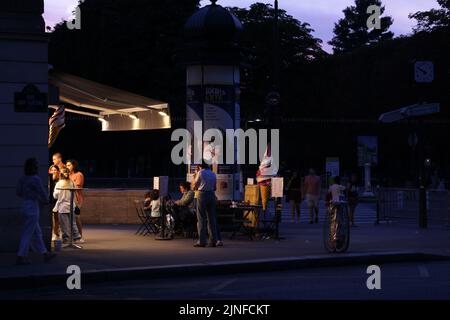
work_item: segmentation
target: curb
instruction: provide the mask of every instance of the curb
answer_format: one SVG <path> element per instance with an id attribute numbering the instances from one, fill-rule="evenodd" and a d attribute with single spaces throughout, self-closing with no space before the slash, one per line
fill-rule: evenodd
<path id="1" fill-rule="evenodd" d="M 188 277 L 218 275 L 238 273 L 245 273 L 266 272 L 310 268 L 336 267 L 354 265 L 364 265 L 409 262 L 438 261 L 450 261 L 450 256 L 417 252 L 390 252 L 358 254 L 337 254 L 329 255 L 293 257 L 266 259 L 230 261 L 195 264 L 187 264 L 146 267 L 124 268 L 82 272 L 82 284 L 107 282 L 167 278 L 179 277 L 178 278 Z M 66 286 L 67 274 L 44 274 L 36 276 L 12 277 L 0 277 L 0 291 L 11 289 L 42 288 L 48 286 Z"/>

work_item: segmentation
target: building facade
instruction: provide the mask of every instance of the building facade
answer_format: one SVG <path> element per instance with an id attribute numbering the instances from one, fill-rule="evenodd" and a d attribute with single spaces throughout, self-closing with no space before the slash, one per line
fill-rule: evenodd
<path id="1" fill-rule="evenodd" d="M 16 195 L 16 185 L 23 172 L 23 165 L 25 160 L 30 157 L 36 157 L 40 163 L 39 172 L 41 177 L 46 185 L 49 159 L 48 146 L 48 106 L 47 102 L 48 84 L 48 39 L 45 33 L 45 23 L 42 16 L 44 9 L 43 0 L 1 0 L 0 5 L 0 178 L 0 251 L 13 251 L 17 249 L 21 230 L 21 223 L 20 200 Z M 51 230 L 50 215 L 45 205 L 41 210 L 41 224 L 46 242 L 50 244 Z"/>

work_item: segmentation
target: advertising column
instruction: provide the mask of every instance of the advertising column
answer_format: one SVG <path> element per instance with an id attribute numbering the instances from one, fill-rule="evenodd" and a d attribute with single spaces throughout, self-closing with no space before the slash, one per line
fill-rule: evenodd
<path id="1" fill-rule="evenodd" d="M 203 157 L 208 160 L 212 160 L 212 169 L 217 175 L 217 189 L 216 194 L 219 200 L 236 200 L 241 198 L 242 184 L 239 166 L 235 163 L 225 163 L 226 158 L 225 149 L 225 133 L 227 129 L 236 129 L 240 127 L 240 110 L 239 95 L 240 77 L 239 68 L 235 66 L 219 66 L 211 65 L 203 66 L 187 66 L 187 120 L 186 127 L 194 138 L 194 121 L 202 121 L 202 134 L 209 129 L 218 129 L 222 134 L 222 141 L 197 141 L 193 138 L 192 143 L 201 143 L 197 150 L 201 150 Z M 195 146 L 191 146 L 189 173 L 193 174 L 196 164 L 193 160 Z M 237 159 L 237 148 L 235 143 L 233 159 Z"/>

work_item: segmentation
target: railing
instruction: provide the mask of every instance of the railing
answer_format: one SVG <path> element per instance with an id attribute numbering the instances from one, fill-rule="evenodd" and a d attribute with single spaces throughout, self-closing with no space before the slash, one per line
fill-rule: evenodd
<path id="1" fill-rule="evenodd" d="M 420 206 L 419 199 L 419 190 L 410 188 L 381 188 L 377 190 L 377 222 L 386 221 L 398 221 L 409 222 L 418 224 L 420 211 L 419 210 Z M 444 225 L 450 228 L 450 191 L 446 190 L 426 190 L 426 203 L 427 219 L 430 224 L 439 225 Z"/>

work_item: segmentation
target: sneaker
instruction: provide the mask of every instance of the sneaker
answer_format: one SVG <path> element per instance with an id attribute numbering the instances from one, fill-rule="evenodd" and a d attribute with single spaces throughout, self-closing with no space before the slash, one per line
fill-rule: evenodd
<path id="1" fill-rule="evenodd" d="M 313 224 L 314 222 L 312 220 L 308 223 Z"/>
<path id="2" fill-rule="evenodd" d="M 80 239 L 75 240 L 75 243 L 86 243 L 86 241 L 82 238 L 78 238 Z"/>
<path id="3" fill-rule="evenodd" d="M 194 246 L 195 247 L 206 247 L 206 245 L 204 244 L 199 243 L 195 243 Z"/>
<path id="4" fill-rule="evenodd" d="M 318 217 L 315 218 L 315 223 L 318 223 Z"/>
<path id="5" fill-rule="evenodd" d="M 56 254 L 54 253 L 48 252 L 44 254 L 44 262 L 47 263 L 51 261 L 52 259 L 56 257 Z"/>
<path id="6" fill-rule="evenodd" d="M 31 261 L 26 257 L 24 257 L 18 256 L 16 260 L 16 265 L 27 265 L 31 264 Z"/>
<path id="7" fill-rule="evenodd" d="M 219 247 L 223 246 L 223 242 L 220 240 L 219 239 L 216 243 L 216 246 Z"/>

